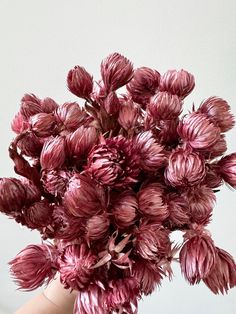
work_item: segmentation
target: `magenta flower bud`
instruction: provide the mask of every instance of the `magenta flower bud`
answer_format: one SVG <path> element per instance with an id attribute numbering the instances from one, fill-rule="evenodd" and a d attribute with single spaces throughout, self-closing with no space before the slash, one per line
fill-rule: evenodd
<path id="1" fill-rule="evenodd" d="M 152 117 L 156 120 L 168 120 L 173 119 L 177 117 L 181 114 L 182 108 L 182 102 L 178 96 L 177 95 L 173 95 L 167 92 L 159 92 L 151 98 L 149 103 L 147 106 L 148 111 Z"/>
<path id="2" fill-rule="evenodd" d="M 110 92 L 106 97 L 103 102 L 103 105 L 106 111 L 109 115 L 113 115 L 117 114 L 119 110 L 121 105 L 119 99 L 116 94 L 115 92 Z"/>
<path id="3" fill-rule="evenodd" d="M 126 100 L 128 101 L 122 101 L 121 103 L 121 107 L 119 113 L 118 121 L 121 126 L 127 131 L 135 127 L 137 123 L 137 121 L 141 114 L 140 107 L 140 106 L 136 104 L 132 101 L 130 100 Z"/>
<path id="4" fill-rule="evenodd" d="M 193 152 L 180 148 L 173 151 L 170 156 L 168 165 L 165 170 L 165 174 L 166 182 L 175 187 L 184 187 L 193 186 L 198 184 L 204 180 L 205 174 L 205 165 L 204 161 L 198 153 Z"/>
<path id="5" fill-rule="evenodd" d="M 92 268 L 96 261 L 96 258 L 84 243 L 79 245 L 75 244 L 73 245 L 69 245 L 65 248 L 63 253 L 58 260 L 61 283 L 66 287 L 64 288 L 76 290 L 81 290 L 85 288 L 89 285 L 91 277 L 94 271 Z"/>
<path id="6" fill-rule="evenodd" d="M 25 119 L 20 112 L 18 112 L 13 119 L 11 123 L 11 127 L 12 131 L 14 131 L 16 134 L 20 134 L 21 133 L 29 128 L 29 124 L 28 123 Z"/>
<path id="7" fill-rule="evenodd" d="M 218 167 L 218 172 L 226 183 L 227 183 L 234 188 L 236 188 L 236 153 L 232 153 L 232 154 L 226 156 L 219 161 L 217 165 Z"/>
<path id="8" fill-rule="evenodd" d="M 192 147 L 196 149 L 205 149 L 210 147 L 218 141 L 220 137 L 220 129 L 216 126 L 207 118 L 205 114 L 193 112 L 193 113 L 186 115 L 180 123 L 178 127 L 178 132 L 183 141 L 187 143 Z"/>
<path id="9" fill-rule="evenodd" d="M 31 126 L 31 129 L 35 134 L 36 135 L 40 137 L 47 137 L 51 135 L 55 132 L 56 124 L 56 120 L 54 115 L 53 114 L 43 113 L 39 113 L 31 117 L 29 122 Z"/>
<path id="10" fill-rule="evenodd" d="M 33 94 L 25 94 L 23 98 L 21 99 L 21 103 L 20 112 L 25 119 L 27 120 L 32 116 L 38 113 L 42 112 L 41 103 L 40 99 L 38 98 Z"/>
<path id="11" fill-rule="evenodd" d="M 114 91 L 128 83 L 131 79 L 133 75 L 133 67 L 130 61 L 119 53 L 113 53 L 103 60 L 101 64 L 101 74 L 104 85 L 107 92 Z"/>
<path id="12" fill-rule="evenodd" d="M 141 132 L 134 138 L 133 143 L 134 148 L 139 156 L 140 160 L 139 159 L 140 166 L 143 170 L 148 171 L 154 172 L 165 165 L 166 165 L 167 161 L 163 147 L 158 143 L 157 142 L 153 135 L 151 131 L 147 131 L 145 132 Z"/>
<path id="13" fill-rule="evenodd" d="M 209 236 L 202 234 L 204 235 L 196 235 L 187 240 L 182 247 L 179 255 L 181 268 L 183 274 L 187 281 L 192 285 L 200 282 L 200 280 L 205 278 L 208 276 L 215 264 L 216 254 L 216 250 L 214 244 L 212 240 Z"/>
<path id="14" fill-rule="evenodd" d="M 46 113 L 53 113 L 58 107 L 58 105 L 52 98 L 48 97 L 42 100 L 41 101 L 41 107 L 43 112 Z"/>
<path id="15" fill-rule="evenodd" d="M 67 79 L 67 84 L 70 91 L 77 96 L 81 98 L 88 99 L 93 89 L 93 78 L 83 67 L 79 66 L 75 66 L 74 69 L 71 69 L 68 74 Z"/>
<path id="16" fill-rule="evenodd" d="M 21 181 L 15 178 L 0 178 L 0 212 L 11 215 L 15 212 L 21 211 L 25 203 L 26 197 L 26 191 L 24 186 Z"/>
<path id="17" fill-rule="evenodd" d="M 138 206 L 137 199 L 134 192 L 133 192 L 129 190 L 123 192 L 119 194 L 114 198 L 112 206 L 112 213 L 114 217 L 115 222 L 118 227 L 122 229 L 127 228 L 131 226 L 135 223 L 137 212 Z"/>
<path id="18" fill-rule="evenodd" d="M 133 78 L 131 80 L 126 87 L 134 102 L 144 105 L 147 103 L 151 96 L 153 96 L 156 92 L 158 88 L 160 80 L 160 74 L 158 71 L 151 69 L 147 67 L 143 67 L 135 69 Z"/>
<path id="19" fill-rule="evenodd" d="M 161 223 L 168 217 L 169 213 L 167 209 L 167 205 L 164 200 L 164 191 L 162 186 L 158 183 L 151 183 L 141 188 L 137 195 L 138 199 L 139 210 L 143 215 L 152 219 L 157 223 Z"/>
<path id="20" fill-rule="evenodd" d="M 167 196 L 168 211 L 169 211 L 168 223 L 170 224 L 170 227 L 180 227 L 185 225 L 189 223 L 190 222 L 188 213 L 188 209 L 186 201 L 183 197 L 175 193 L 169 193 Z"/>
<path id="21" fill-rule="evenodd" d="M 98 215 L 94 215 L 93 217 L 89 218 L 86 224 L 86 239 L 94 241 L 104 239 L 106 236 L 107 235 L 110 224 L 110 221 L 106 213 L 105 213 Z"/>
<path id="22" fill-rule="evenodd" d="M 44 201 L 40 201 L 33 204 L 29 207 L 24 209 L 25 221 L 26 219 L 27 226 L 33 229 L 38 228 L 45 227 L 51 223 L 52 219 L 52 209 L 49 204 L 46 200 L 42 200 Z"/>
<path id="23" fill-rule="evenodd" d="M 28 206 L 32 205 L 32 204 L 41 200 L 41 192 L 37 186 L 31 181 L 23 177 L 19 179 L 20 180 L 24 186 L 26 192 L 26 196 L 25 205 Z"/>
<path id="24" fill-rule="evenodd" d="M 26 156 L 35 158 L 39 157 L 43 147 L 43 143 L 40 140 L 35 134 L 31 133 L 26 133 L 22 138 L 18 140 L 17 145 L 19 149 L 20 149 L 22 154 L 26 155 Z"/>
<path id="25" fill-rule="evenodd" d="M 73 176 L 70 181 L 68 188 L 64 196 L 64 205 L 72 215 L 79 217 L 89 218 L 98 213 L 105 207 L 105 195 L 104 191 L 102 187 L 95 184 L 90 178 L 83 176 Z"/>
<path id="26" fill-rule="evenodd" d="M 71 174 L 69 171 L 59 170 L 47 170 L 42 173 L 41 181 L 42 180 L 44 188 L 51 194 L 57 197 L 60 196 L 61 198 L 64 194 L 68 186 L 70 178 L 71 178 Z"/>
<path id="27" fill-rule="evenodd" d="M 216 248 L 216 258 L 215 265 L 207 276 L 207 277 L 203 279 L 204 282 L 207 286 L 214 294 L 225 293 L 227 294 L 228 290 L 236 286 L 236 265 L 232 256 L 227 252 L 222 249 L 218 248 Z"/>
<path id="28" fill-rule="evenodd" d="M 221 129 L 221 132 L 226 132 L 233 128 L 234 124 L 235 126 L 235 121 L 234 117 L 231 113 L 229 104 L 224 100 L 220 98 L 216 97 L 211 97 L 207 99 L 199 106 L 198 112 L 203 113 L 217 126 Z"/>
<path id="29" fill-rule="evenodd" d="M 44 283 L 47 278 L 47 283 L 53 278 L 56 273 L 56 264 L 57 252 L 54 246 L 46 244 L 42 244 L 40 245 L 29 245 L 19 253 L 17 255 L 9 264 L 11 273 L 14 278 L 16 282 L 22 290 L 29 291 L 36 289 L 44 284 Z"/>
<path id="30" fill-rule="evenodd" d="M 160 82 L 160 86 L 159 87 L 161 91 L 166 91 L 174 95 L 176 95 L 182 98 L 184 98 L 191 93 L 195 86 L 195 81 L 194 76 L 190 73 L 182 69 L 182 70 L 178 71 L 174 70 L 168 70 L 165 74 L 161 76 Z"/>
<path id="31" fill-rule="evenodd" d="M 66 158 L 66 153 L 65 138 L 60 136 L 58 136 L 54 138 L 49 138 L 44 144 L 41 154 L 40 159 L 40 163 L 42 167 L 42 169 L 54 169 L 62 167 L 62 166 L 65 162 Z"/>

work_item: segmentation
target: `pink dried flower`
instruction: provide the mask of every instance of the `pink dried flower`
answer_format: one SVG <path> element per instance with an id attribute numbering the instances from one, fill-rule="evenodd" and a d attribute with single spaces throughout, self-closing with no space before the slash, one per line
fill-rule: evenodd
<path id="1" fill-rule="evenodd" d="M 20 112 L 18 112 L 13 119 L 11 123 L 11 129 L 17 134 L 19 134 L 28 129 L 29 125 L 27 121 L 25 119 Z"/>
<path id="2" fill-rule="evenodd" d="M 102 187 L 98 185 L 88 177 L 80 175 L 81 176 L 76 176 L 72 177 L 69 183 L 68 189 L 64 195 L 64 203 L 65 207 L 69 210 L 69 212 L 75 216 L 89 218 L 99 213 L 105 206 L 105 195 L 104 191 Z"/>
<path id="3" fill-rule="evenodd" d="M 182 110 L 182 102 L 178 96 L 177 95 L 173 95 L 167 92 L 159 92 L 151 98 L 149 104 L 147 105 L 147 109 L 150 115 L 156 120 L 164 120 L 173 119 L 179 116 Z"/>
<path id="4" fill-rule="evenodd" d="M 215 264 L 216 250 L 212 240 L 209 236 L 203 234 L 201 235 L 196 235 L 192 237 L 186 241 L 181 249 L 179 257 L 180 261 L 181 269 L 187 281 L 191 284 L 199 283 L 201 279 L 203 279 L 207 277 L 213 268 Z"/>
<path id="5" fill-rule="evenodd" d="M 72 175 L 69 171 L 59 170 L 44 170 L 42 174 L 41 180 L 45 189 L 46 190 L 51 194 L 56 196 L 63 196 L 67 188 L 68 187 L 69 181 Z"/>
<path id="6" fill-rule="evenodd" d="M 81 98 L 88 99 L 93 89 L 93 78 L 83 67 L 79 66 L 75 66 L 74 69 L 71 69 L 68 74 L 67 79 L 67 84 L 70 91 L 77 96 Z"/>
<path id="7" fill-rule="evenodd" d="M 165 176 L 167 183 L 168 183 L 175 187 L 184 187 L 193 186 L 198 184 L 204 180 L 205 174 L 205 166 L 203 158 L 197 153 L 186 150 L 180 148 L 173 151 L 170 156 L 168 165 L 165 170 Z"/>
<path id="8" fill-rule="evenodd" d="M 21 150 L 21 153 L 29 157 L 31 157 L 35 158 L 39 157 L 43 147 L 43 143 L 40 140 L 35 134 L 31 132 L 27 132 L 19 139 L 17 143 L 17 147 Z"/>
<path id="9" fill-rule="evenodd" d="M 103 60 L 101 64 L 101 74 L 105 89 L 108 91 L 106 92 L 114 91 L 126 84 L 130 81 L 133 75 L 133 67 L 130 61 L 119 53 L 113 53 Z"/>
<path id="10" fill-rule="evenodd" d="M 28 227 L 33 229 L 38 228 L 45 227 L 51 223 L 52 219 L 52 208 L 46 200 L 41 200 L 43 201 L 36 202 L 29 207 L 25 208 L 24 211 L 25 220 Z"/>
<path id="11" fill-rule="evenodd" d="M 151 131 L 147 131 L 145 132 L 141 132 L 134 138 L 133 142 L 133 146 L 136 151 L 137 151 L 137 155 L 139 156 L 139 163 L 141 168 L 146 171 L 156 171 L 161 167 L 162 167 L 166 164 L 167 160 L 163 147 L 157 142 L 153 135 Z"/>
<path id="12" fill-rule="evenodd" d="M 72 288 L 74 290 L 81 290 L 87 287 L 89 284 L 94 271 L 91 267 L 95 264 L 96 258 L 85 244 L 83 243 L 79 245 L 76 244 L 67 246 L 64 250 L 63 254 L 60 257 L 58 261 L 60 274 L 61 283 L 68 289 Z"/>
<path id="13" fill-rule="evenodd" d="M 113 198 L 112 207 L 112 213 L 114 217 L 114 220 L 117 226 L 122 229 L 127 228 L 134 224 L 136 218 L 138 206 L 137 199 L 134 192 L 127 190 L 117 195 L 117 197 Z"/>
<path id="14" fill-rule="evenodd" d="M 138 118 L 140 117 L 140 106 L 132 101 L 133 100 L 126 100 L 122 100 L 121 103 L 121 108 L 120 106 L 118 121 L 121 126 L 127 131 L 130 130 L 136 126 Z"/>
<path id="15" fill-rule="evenodd" d="M 9 214 L 20 211 L 23 207 L 25 203 L 26 197 L 26 191 L 24 186 L 21 181 L 15 178 L 0 178 L 0 212 L 7 214 Z"/>
<path id="16" fill-rule="evenodd" d="M 34 115 L 31 117 L 29 122 L 31 127 L 31 129 L 37 136 L 42 137 L 47 137 L 51 135 L 55 132 L 56 124 L 56 120 L 54 115 L 53 114 L 43 113 L 39 113 L 35 115 Z"/>
<path id="17" fill-rule="evenodd" d="M 221 159 L 217 164 L 218 172 L 224 180 L 227 183 L 234 188 L 236 188 L 236 153 L 232 153 L 232 154 L 226 156 Z"/>
<path id="18" fill-rule="evenodd" d="M 41 101 L 41 107 L 43 112 L 48 113 L 53 113 L 58 107 L 58 105 L 52 98 L 48 97 L 42 100 Z"/>
<path id="19" fill-rule="evenodd" d="M 152 183 L 145 186 L 139 191 L 137 195 L 138 199 L 139 211 L 145 216 L 153 219 L 157 223 L 162 223 L 168 216 L 167 204 L 165 203 L 164 198 L 164 191 L 162 186 L 158 183 Z"/>
<path id="20" fill-rule="evenodd" d="M 227 252 L 222 249 L 218 248 L 216 248 L 216 260 L 215 265 L 212 269 L 211 271 L 203 281 L 214 294 L 216 294 L 223 293 L 221 294 L 227 293 L 229 289 L 234 287 L 235 285 L 236 287 L 236 265 L 232 256 Z"/>
<path id="21" fill-rule="evenodd" d="M 108 233 L 109 228 L 110 224 L 110 221 L 107 214 L 105 213 L 103 213 L 99 215 L 94 215 L 93 217 L 89 218 L 86 224 L 86 238 L 89 240 L 95 241 L 96 240 L 104 239 Z"/>
<path id="22" fill-rule="evenodd" d="M 136 178 L 139 172 L 137 165 L 137 156 L 133 154 L 131 142 L 122 136 L 111 138 L 106 139 L 104 143 L 95 146 L 90 152 L 88 159 L 87 173 L 96 181 L 100 184 L 106 186 L 120 187 L 124 187 L 133 183 L 136 182 Z"/>
<path id="23" fill-rule="evenodd" d="M 47 278 L 47 283 L 53 278 L 56 272 L 57 267 L 56 262 L 57 252 L 54 246 L 46 244 L 42 244 L 40 245 L 29 245 L 16 256 L 9 264 L 11 273 L 15 280 L 22 290 L 29 291 L 33 290 L 43 285 Z"/>
<path id="24" fill-rule="evenodd" d="M 160 78 L 160 74 L 158 71 L 151 69 L 147 67 L 143 67 L 135 69 L 133 77 L 129 83 L 126 87 L 133 100 L 134 101 L 140 104 L 145 105 L 146 105 L 151 96 L 155 94 L 159 85 Z"/>
<path id="25" fill-rule="evenodd" d="M 168 193 L 167 196 L 168 212 L 169 210 L 168 222 L 170 225 L 170 227 L 180 227 L 189 223 L 188 207 L 187 206 L 186 200 L 181 196 L 175 193 Z"/>
<path id="26" fill-rule="evenodd" d="M 195 86 L 195 81 L 194 76 L 190 73 L 182 69 L 182 70 L 178 71 L 174 70 L 168 70 L 165 74 L 161 76 L 160 83 L 160 87 L 159 87 L 161 91 L 167 91 L 174 95 L 176 95 L 182 98 L 184 98 L 189 94 L 191 93 Z"/>
<path id="27" fill-rule="evenodd" d="M 224 100 L 220 98 L 216 97 L 211 97 L 202 102 L 198 110 L 198 112 L 204 113 L 211 121 L 221 129 L 221 132 L 226 132 L 233 128 L 235 124 L 234 116 L 231 113 L 229 104 Z"/>
<path id="28" fill-rule="evenodd" d="M 219 140 L 214 144 L 210 147 L 204 150 L 199 150 L 200 153 L 204 155 L 205 159 L 215 159 L 213 158 L 221 157 L 227 150 L 227 144 L 225 139 L 225 135 L 223 134 L 221 134 Z"/>
<path id="29" fill-rule="evenodd" d="M 53 138 L 49 138 L 44 144 L 41 154 L 40 158 L 40 162 L 42 169 L 54 169 L 62 167 L 65 162 L 66 158 L 66 154 L 65 137 L 59 136 Z"/>
<path id="30" fill-rule="evenodd" d="M 25 94 L 23 98 L 21 99 L 21 103 L 20 112 L 25 119 L 27 120 L 32 116 L 38 113 L 42 112 L 41 103 L 40 99 L 33 94 Z"/>
<path id="31" fill-rule="evenodd" d="M 223 181 L 221 176 L 218 172 L 218 168 L 217 163 L 213 163 L 211 164 L 206 164 L 206 174 L 205 178 L 203 182 L 204 185 L 206 185 L 211 188 L 217 188 L 222 185 Z"/>
<path id="32" fill-rule="evenodd" d="M 109 92 L 105 99 L 104 98 L 103 105 L 106 111 L 109 115 L 114 115 L 118 113 L 121 105 L 118 97 L 115 92 L 111 91 L 113 92 Z"/>
<path id="33" fill-rule="evenodd" d="M 209 120 L 205 114 L 193 112 L 193 113 L 186 115 L 180 123 L 178 127 L 178 132 L 183 141 L 187 143 L 192 147 L 196 149 L 205 149 L 210 147 L 218 141 L 220 137 L 220 129 L 216 126 Z"/>

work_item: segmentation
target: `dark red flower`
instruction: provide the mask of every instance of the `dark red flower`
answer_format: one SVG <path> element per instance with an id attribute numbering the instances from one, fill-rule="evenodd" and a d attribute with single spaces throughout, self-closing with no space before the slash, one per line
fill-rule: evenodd
<path id="1" fill-rule="evenodd" d="M 227 183 L 234 188 L 236 188 L 236 153 L 233 153 L 224 157 L 218 162 L 217 167 L 218 172 L 222 177 L 226 183 Z"/>
<path id="2" fill-rule="evenodd" d="M 32 116 L 38 113 L 42 112 L 41 104 L 41 100 L 36 96 L 33 94 L 25 94 L 23 98 L 21 99 L 21 103 L 20 112 L 25 119 L 27 120 Z"/>
<path id="3" fill-rule="evenodd" d="M 52 213 L 53 209 L 52 208 L 46 200 L 41 200 L 43 201 L 36 202 L 30 206 L 25 208 L 24 211 L 24 215 L 26 223 L 28 227 L 33 229 L 38 228 L 45 227 L 51 223 L 52 219 Z"/>
<path id="4" fill-rule="evenodd" d="M 31 128 L 31 129 L 37 136 L 42 137 L 47 137 L 51 135 L 55 132 L 56 126 L 56 120 L 54 115 L 53 114 L 43 113 L 39 113 L 37 114 L 32 116 L 29 121 Z"/>
<path id="5" fill-rule="evenodd" d="M 43 112 L 47 113 L 51 113 L 55 111 L 58 107 L 58 105 L 52 98 L 48 97 L 44 98 L 46 99 L 41 100 L 41 107 Z"/>
<path id="6" fill-rule="evenodd" d="M 20 180 L 24 186 L 26 194 L 25 205 L 27 206 L 32 205 L 32 204 L 41 200 L 41 192 L 37 186 L 31 181 L 23 177 L 21 177 Z"/>
<path id="7" fill-rule="evenodd" d="M 27 132 L 19 139 L 17 143 L 17 147 L 21 150 L 21 153 L 29 157 L 37 158 L 39 157 L 43 147 L 43 143 L 40 140 L 35 134 L 31 132 Z"/>
<path id="8" fill-rule="evenodd" d="M 78 97 L 88 99 L 93 89 L 93 78 L 83 67 L 79 66 L 75 66 L 74 69 L 71 69 L 68 74 L 67 79 L 67 84 L 70 91 Z"/>
<path id="9" fill-rule="evenodd" d="M 59 170 L 46 170 L 42 172 L 41 182 L 42 180 L 43 184 L 43 185 L 46 190 L 47 191 L 57 197 L 58 196 L 62 197 L 64 194 L 68 186 L 69 182 L 70 179 L 72 175 L 69 171 Z"/>
<path id="10" fill-rule="evenodd" d="M 168 193 L 166 197 L 167 198 L 168 210 L 169 211 L 168 222 L 170 225 L 170 227 L 180 227 L 185 225 L 189 223 L 188 207 L 185 199 L 181 196 L 175 193 Z"/>
<path id="11" fill-rule="evenodd" d="M 104 239 L 108 233 L 109 228 L 110 224 L 110 221 L 108 216 L 107 213 L 103 213 L 99 215 L 95 215 L 87 220 L 86 225 L 86 239 L 89 240 L 97 240 Z"/>
<path id="12" fill-rule="evenodd" d="M 203 182 L 204 185 L 206 185 L 211 188 L 217 188 L 219 187 L 223 184 L 223 180 L 221 176 L 218 172 L 218 168 L 217 163 L 213 163 L 209 164 L 206 164 L 206 174 L 205 178 Z"/>
<path id="13" fill-rule="evenodd" d="M 103 105 L 106 111 L 109 115 L 114 115 L 118 113 L 121 105 L 118 97 L 115 92 L 109 92 L 105 99 L 104 98 Z"/>

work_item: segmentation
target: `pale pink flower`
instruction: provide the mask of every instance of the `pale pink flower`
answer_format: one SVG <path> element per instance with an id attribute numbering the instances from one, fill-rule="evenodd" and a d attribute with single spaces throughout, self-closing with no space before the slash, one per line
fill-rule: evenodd
<path id="1" fill-rule="evenodd" d="M 11 273 L 15 280 L 22 290 L 29 291 L 33 290 L 41 286 L 46 282 L 47 283 L 55 276 L 57 268 L 56 257 L 57 259 L 57 252 L 54 246 L 47 244 L 43 244 L 39 245 L 29 245 L 19 253 L 17 255 L 9 264 Z"/>
<path id="2" fill-rule="evenodd" d="M 189 223 L 188 209 L 186 201 L 183 197 L 175 193 L 168 193 L 166 197 L 167 198 L 168 210 L 169 211 L 168 222 L 171 228 L 174 227 L 180 227 L 185 225 Z"/>
<path id="3" fill-rule="evenodd" d="M 40 140 L 35 134 L 31 132 L 26 132 L 17 142 L 17 146 L 21 151 L 21 153 L 29 157 L 37 158 L 39 157 L 43 147 L 43 143 Z"/>
<path id="4" fill-rule="evenodd" d="M 158 183 L 151 183 L 141 188 L 137 195 L 138 201 L 139 210 L 143 215 L 152 219 L 157 223 L 161 223 L 168 217 L 169 213 L 168 214 L 167 204 L 165 203 L 164 196 L 164 190 L 162 185 Z"/>
<path id="5" fill-rule="evenodd" d="M 83 67 L 79 66 L 75 66 L 74 69 L 71 69 L 68 74 L 67 79 L 67 84 L 70 91 L 78 97 L 88 99 L 93 89 L 93 78 Z"/>
<path id="6" fill-rule="evenodd" d="M 40 157 L 40 162 L 42 169 L 54 169 L 62 167 L 65 162 L 66 158 L 66 152 L 65 137 L 59 136 L 53 138 L 53 137 L 48 139 L 44 144 Z"/>
<path id="7" fill-rule="evenodd" d="M 126 87 L 129 93 L 134 101 L 145 106 L 152 95 L 154 95 L 158 88 L 160 79 L 160 74 L 157 70 L 151 69 L 147 67 L 141 67 L 136 69 L 135 69 L 133 78 L 132 79 L 127 85 Z"/>
<path id="8" fill-rule="evenodd" d="M 173 95 L 167 92 L 159 92 L 153 96 L 150 100 L 147 106 L 147 109 L 150 115 L 156 120 L 166 120 L 173 119 L 179 116 L 182 110 L 182 102 L 178 96 L 177 95 Z"/>
<path id="9" fill-rule="evenodd" d="M 106 111 L 109 115 L 115 115 L 119 112 L 120 106 L 121 106 L 120 101 L 118 97 L 115 92 L 112 91 L 111 93 L 110 91 L 104 100 L 102 104 L 104 107 Z"/>
<path id="10" fill-rule="evenodd" d="M 28 227 L 33 229 L 38 228 L 45 227 L 51 223 L 52 219 L 52 212 L 53 210 L 49 203 L 45 200 L 40 201 L 36 202 L 30 206 L 25 208 L 24 211 L 25 220 Z"/>
<path id="11" fill-rule="evenodd" d="M 226 293 L 227 295 L 228 290 L 236 286 L 236 265 L 232 256 L 227 252 L 222 249 L 218 248 L 216 248 L 216 258 L 215 265 L 207 276 L 207 277 L 203 279 L 204 282 L 213 293 L 216 294 L 222 293 L 222 294 Z"/>
<path id="12" fill-rule="evenodd" d="M 43 112 L 47 113 L 51 113 L 55 111 L 58 107 L 58 105 L 52 98 L 48 97 L 44 98 L 46 99 L 41 100 L 41 107 Z"/>
<path id="13" fill-rule="evenodd" d="M 39 113 L 30 117 L 29 123 L 31 127 L 31 129 L 37 136 L 42 137 L 47 137 L 54 134 L 56 130 L 56 120 L 54 115 L 53 114 L 43 113 Z"/>
<path id="14" fill-rule="evenodd" d="M 96 256 L 92 254 L 91 250 L 87 246 L 83 243 L 79 245 L 79 244 L 70 245 L 66 246 L 63 252 L 58 260 L 60 275 L 60 279 L 65 288 L 70 289 L 77 290 L 81 290 L 87 287 L 90 283 L 90 281 L 94 271 L 91 267 L 93 266 L 96 260 Z"/>
<path id="15" fill-rule="evenodd" d="M 121 126 L 127 131 L 132 129 L 133 128 L 137 125 L 138 118 L 140 117 L 140 106 L 132 101 L 132 100 L 127 99 L 126 101 L 125 99 L 121 101 L 121 108 L 120 106 L 118 121 Z"/>
<path id="16" fill-rule="evenodd" d="M 99 215 L 95 215 L 87 220 L 86 225 L 86 239 L 94 241 L 106 238 L 106 237 L 108 234 L 109 227 L 110 225 L 110 221 L 108 215 L 105 213 L 103 213 Z"/>
<path id="17" fill-rule="evenodd" d="M 161 76 L 160 82 L 160 86 L 159 87 L 161 91 L 167 91 L 174 95 L 176 95 L 182 98 L 184 98 L 189 94 L 191 93 L 195 86 L 195 81 L 194 76 L 190 73 L 182 69 L 182 70 L 178 71 L 174 70 L 168 70 L 165 74 Z"/>
<path id="18" fill-rule="evenodd" d="M 101 74 L 105 89 L 108 91 L 106 92 L 114 91 L 119 88 L 128 83 L 131 79 L 133 75 L 133 67 L 130 61 L 119 53 L 113 53 L 103 60 L 101 64 Z"/>
<path id="19" fill-rule="evenodd" d="M 175 187 L 179 187 L 192 186 L 196 185 L 203 181 L 205 174 L 205 164 L 203 158 L 197 153 L 180 148 L 173 151 L 170 156 L 168 165 L 165 170 L 165 174 L 166 182 Z"/>
<path id="20" fill-rule="evenodd" d="M 220 137 L 220 129 L 212 122 L 208 119 L 206 115 L 201 113 L 194 112 L 185 116 L 180 122 L 178 128 L 178 132 L 183 141 L 187 143 L 192 147 L 196 149 L 205 149 L 210 147 L 218 141 Z"/>
<path id="21" fill-rule="evenodd" d="M 228 103 L 224 100 L 220 98 L 216 97 L 211 97 L 202 102 L 198 110 L 198 112 L 200 112 L 206 114 L 209 119 L 216 125 L 221 129 L 221 132 L 225 132 L 230 130 L 231 129 L 232 129 L 235 124 L 235 120 L 234 117 L 230 111 L 230 107 Z"/>
<path id="22" fill-rule="evenodd" d="M 214 244 L 211 238 L 207 235 L 201 234 L 203 235 L 197 235 L 193 236 L 185 242 L 181 249 L 179 257 L 180 259 L 180 263 L 182 272 L 186 279 L 190 284 L 195 284 L 200 282 L 200 280 L 206 278 L 209 274 L 215 265 L 216 251 Z"/>
<path id="23" fill-rule="evenodd" d="M 25 119 L 27 120 L 32 116 L 38 113 L 42 112 L 41 104 L 41 100 L 36 96 L 33 94 L 25 94 L 21 100 L 21 103 L 20 112 Z"/>
<path id="24" fill-rule="evenodd" d="M 218 167 L 218 172 L 224 180 L 227 183 L 234 188 L 236 188 L 236 153 L 233 153 L 224 157 L 219 161 L 217 165 Z"/>
<path id="25" fill-rule="evenodd" d="M 51 169 L 53 170 L 46 170 L 42 172 L 41 180 L 45 189 L 46 190 L 51 194 L 56 196 L 63 196 L 68 186 L 69 182 L 70 179 L 72 175 L 69 171 L 59 170 L 55 170 Z"/>
<path id="26" fill-rule="evenodd" d="M 13 119 L 11 123 L 11 127 L 12 131 L 13 131 L 17 134 L 19 134 L 28 129 L 29 128 L 29 124 L 27 120 L 24 118 L 20 112 L 18 112 Z"/>

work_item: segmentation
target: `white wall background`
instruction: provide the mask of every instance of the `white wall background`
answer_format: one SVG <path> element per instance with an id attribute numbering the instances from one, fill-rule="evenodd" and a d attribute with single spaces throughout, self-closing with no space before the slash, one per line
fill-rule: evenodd
<path id="1" fill-rule="evenodd" d="M 13 135 L 10 130 L 10 122 L 18 108 L 20 100 L 24 92 L 33 92 L 41 97 L 50 96 L 59 102 L 74 100 L 73 96 L 66 90 L 65 79 L 68 70 L 76 64 L 83 65 L 98 78 L 100 60 L 112 52 L 118 51 L 132 60 L 136 66 L 149 66 L 157 69 L 162 73 L 170 68 L 184 68 L 196 75 L 196 89 L 186 100 L 187 106 L 191 106 L 193 100 L 197 104 L 206 97 L 216 95 L 227 99 L 232 106 L 232 110 L 236 115 L 236 0 L 180 0 L 176 1 L 144 0 L 100 0 L 92 1 L 72 0 L 68 1 L 56 0 L 47 1 L 21 0 L 0 0 L 0 157 L 0 176 L 13 176 L 12 163 L 8 157 L 7 147 Z M 226 296 L 215 296 L 202 284 L 191 288 L 180 275 L 179 267 L 176 265 L 174 282 L 165 281 L 161 289 L 140 303 L 139 314 L 152 314 L 156 313 L 171 314 L 175 313 L 188 314 L 236 314 L 236 288 Z M 40 240 L 38 234 L 21 228 L 0 214 L 0 313 L 10 314 L 33 294 L 19 292 L 9 276 L 7 262 L 29 243 L 38 243 Z M 218 195 L 218 204 L 215 209 L 213 221 L 209 227 L 217 245 L 224 248 L 236 257 L 235 237 L 236 194 L 226 188 Z M 228 134 L 229 152 L 236 151 L 236 128 Z"/>

